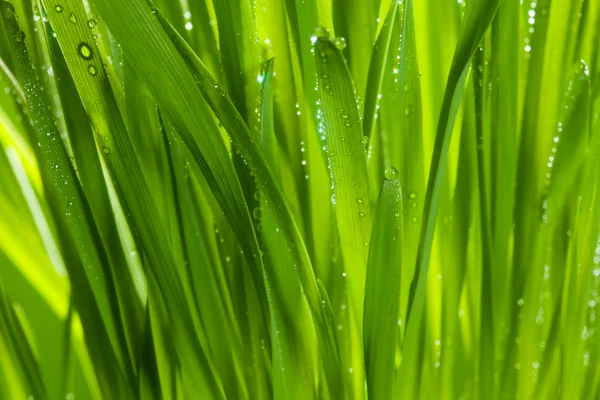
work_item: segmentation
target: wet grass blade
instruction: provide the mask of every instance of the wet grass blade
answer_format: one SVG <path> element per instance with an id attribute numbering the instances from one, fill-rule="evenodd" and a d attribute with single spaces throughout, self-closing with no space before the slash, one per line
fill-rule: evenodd
<path id="1" fill-rule="evenodd" d="M 348 364 L 353 371 L 350 381 L 352 386 L 351 396 L 362 398 L 364 389 L 363 380 L 362 331 L 364 292 L 364 286 L 366 275 L 366 264 L 369 245 L 372 216 L 372 197 L 367 168 L 361 120 L 350 74 L 341 51 L 330 37 L 321 37 L 316 40 L 315 47 L 317 70 L 320 94 L 321 126 L 326 143 L 333 190 L 332 199 L 334 206 L 344 267 L 347 293 L 350 304 L 348 313 L 349 345 Z"/>

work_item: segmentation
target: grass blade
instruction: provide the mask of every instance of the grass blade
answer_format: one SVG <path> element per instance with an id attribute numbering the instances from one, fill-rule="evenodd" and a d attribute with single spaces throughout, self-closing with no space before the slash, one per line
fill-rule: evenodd
<path id="1" fill-rule="evenodd" d="M 402 266 L 403 231 L 403 211 L 402 196 L 397 170 L 391 170 L 389 178 L 384 181 L 378 200 L 374 218 L 367 270 L 364 319 L 364 339 L 367 382 L 369 397 L 377 399 L 394 399 L 395 351 L 398 340 L 401 274 Z"/>

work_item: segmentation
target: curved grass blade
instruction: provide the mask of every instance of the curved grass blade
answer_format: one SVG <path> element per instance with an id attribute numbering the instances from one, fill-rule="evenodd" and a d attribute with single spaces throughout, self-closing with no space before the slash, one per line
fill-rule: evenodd
<path id="1" fill-rule="evenodd" d="M 461 99 L 468 70 L 469 62 L 494 16 L 499 4 L 499 0 L 473 0 L 468 4 L 462 31 L 457 46 L 453 60 L 438 126 L 437 134 L 431 164 L 426 196 L 424 203 L 424 215 L 415 275 L 411 288 L 407 318 L 407 325 L 411 315 L 421 319 L 425 296 L 425 283 L 429 262 L 441 187 L 446 166 L 451 135 Z M 416 323 L 414 329 L 421 323 Z"/>
<path id="2" fill-rule="evenodd" d="M 396 346 L 399 338 L 399 318 L 403 241 L 403 208 L 402 193 L 396 171 L 396 175 L 384 180 L 374 217 L 367 270 L 364 312 L 364 336 L 365 358 L 367 373 L 367 383 L 369 398 L 378 399 L 394 399 Z"/>
<path id="3" fill-rule="evenodd" d="M 333 188 L 332 201 L 335 210 L 345 274 L 347 294 L 349 298 L 348 325 L 349 334 L 346 338 L 350 347 L 349 354 L 342 352 L 342 356 L 347 356 L 348 367 L 352 369 L 352 375 L 348 378 L 350 395 L 361 399 L 364 395 L 364 376 L 362 346 L 363 309 L 367 258 L 369 245 L 372 216 L 372 198 L 367 167 L 361 120 L 350 74 L 340 50 L 329 37 L 318 37 L 315 43 L 316 62 L 319 86 L 321 96 L 320 105 L 322 109 L 321 122 L 326 140 Z"/>

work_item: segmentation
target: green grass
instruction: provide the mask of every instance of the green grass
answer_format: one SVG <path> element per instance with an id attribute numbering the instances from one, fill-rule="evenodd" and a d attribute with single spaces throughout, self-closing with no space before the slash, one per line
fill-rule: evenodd
<path id="1" fill-rule="evenodd" d="M 0 0 L 0 330 L 0 399 L 554 399 L 600 398 L 600 345 L 595 314 L 600 300 L 600 0 L 430 0 L 126 0 Z"/>

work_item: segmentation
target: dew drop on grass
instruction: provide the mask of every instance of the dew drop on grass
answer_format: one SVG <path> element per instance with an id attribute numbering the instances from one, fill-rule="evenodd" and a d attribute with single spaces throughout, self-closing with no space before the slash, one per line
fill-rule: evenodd
<path id="1" fill-rule="evenodd" d="M 91 60 L 93 57 L 93 52 L 91 47 L 86 43 L 83 42 L 79 44 L 78 48 L 78 52 L 80 56 L 86 60 Z"/>
<path id="2" fill-rule="evenodd" d="M 419 220 L 418 219 L 415 215 L 414 218 L 413 216 L 411 220 L 414 224 L 415 223 Z"/>
<path id="3" fill-rule="evenodd" d="M 361 211 L 359 211 L 358 215 L 361 217 L 365 217 L 365 213 Z"/>
<path id="4" fill-rule="evenodd" d="M 89 71 L 90 75 L 95 76 L 97 75 L 97 71 L 95 67 L 92 65 L 91 64 L 88 68 L 88 73 Z"/>
<path id="5" fill-rule="evenodd" d="M 74 13 L 71 13 L 69 17 L 69 21 L 74 24 L 78 23 L 77 22 L 77 18 Z"/>
<path id="6" fill-rule="evenodd" d="M 364 202 L 362 198 L 357 198 L 357 203 L 360 204 L 364 204 Z"/>
<path id="7" fill-rule="evenodd" d="M 345 49 L 346 47 L 346 42 L 344 38 L 342 37 L 338 38 L 335 38 L 334 41 L 334 45 L 341 51 Z"/>
<path id="8" fill-rule="evenodd" d="M 315 29 L 314 36 L 319 37 L 329 37 L 331 36 L 330 31 L 329 29 L 321 26 L 320 26 Z"/>
<path id="9" fill-rule="evenodd" d="M 55 5 L 55 11 L 58 13 L 62 13 L 63 9 L 64 10 L 63 6 L 59 5 Z"/>
<path id="10" fill-rule="evenodd" d="M 385 171 L 385 178 L 388 180 L 392 180 L 397 178 L 398 176 L 398 170 L 394 167 L 387 167 Z"/>
<path id="11" fill-rule="evenodd" d="M 107 147 L 103 147 L 103 151 L 106 155 L 107 154 L 109 153 L 109 149 Z"/>
<path id="12" fill-rule="evenodd" d="M 417 197 L 417 193 L 413 191 L 413 192 L 410 193 L 409 196 L 410 199 L 416 199 Z"/>
<path id="13" fill-rule="evenodd" d="M 97 27 L 98 23 L 99 22 L 95 19 L 90 19 L 88 22 L 88 24 L 89 28 L 93 29 Z"/>

